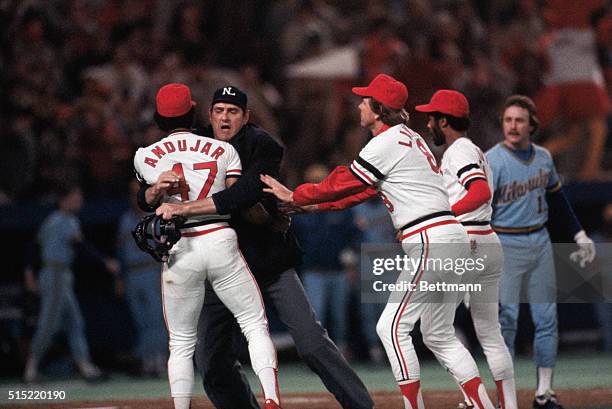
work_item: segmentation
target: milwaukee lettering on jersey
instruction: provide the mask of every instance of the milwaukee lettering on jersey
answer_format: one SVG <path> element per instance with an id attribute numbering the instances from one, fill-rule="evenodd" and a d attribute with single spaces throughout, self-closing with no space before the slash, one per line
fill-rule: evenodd
<path id="1" fill-rule="evenodd" d="M 551 174 L 544 169 L 540 168 L 539 173 L 526 181 L 513 181 L 507 184 L 502 185 L 496 190 L 494 203 L 497 205 L 507 204 L 515 201 L 526 195 L 528 193 L 534 190 L 547 187 Z"/>
<path id="2" fill-rule="evenodd" d="M 224 147 L 218 146 L 211 152 L 213 145 L 211 142 L 203 142 L 203 139 L 191 140 L 189 146 L 186 139 L 181 139 L 174 141 L 167 141 L 153 145 L 150 149 L 150 156 L 146 156 L 144 159 L 144 163 L 154 168 L 156 167 L 158 160 L 162 158 L 164 155 L 176 152 L 183 152 L 187 151 L 196 152 L 206 155 L 212 159 L 217 160 L 222 156 L 225 151 Z"/>

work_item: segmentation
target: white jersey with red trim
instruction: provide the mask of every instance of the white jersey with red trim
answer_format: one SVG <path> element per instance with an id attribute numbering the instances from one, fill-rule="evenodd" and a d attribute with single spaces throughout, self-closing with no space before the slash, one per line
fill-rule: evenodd
<path id="1" fill-rule="evenodd" d="M 171 170 L 183 176 L 182 181 L 172 189 L 168 191 L 168 195 L 163 198 L 163 202 L 183 202 L 207 198 L 226 188 L 226 178 L 239 177 L 242 171 L 241 161 L 235 148 L 228 143 L 188 132 L 176 132 L 147 147 L 138 149 L 134 158 L 134 165 L 138 179 L 150 185 L 154 184 L 162 172 Z M 194 222 L 215 219 L 229 219 L 230 215 L 204 215 L 190 218 L 188 222 Z"/>
<path id="2" fill-rule="evenodd" d="M 399 229 L 415 220 L 433 213 L 450 210 L 449 198 L 436 160 L 422 137 L 417 133 L 404 125 L 396 125 L 374 137 L 361 151 L 358 157 L 350 166 L 351 172 L 364 183 L 377 188 L 390 213 L 395 229 Z"/>
<path id="3" fill-rule="evenodd" d="M 441 161 L 441 167 L 443 174 L 444 182 L 449 194 L 450 203 L 454 205 L 465 196 L 470 185 L 474 180 L 483 179 L 488 183 L 490 191 L 493 192 L 493 184 L 489 177 L 492 173 L 488 162 L 482 150 L 469 139 L 462 137 L 453 142 L 447 149 L 444 154 Z M 478 208 L 472 211 L 455 217 L 461 222 L 470 221 L 490 221 L 492 213 L 492 197 L 488 202 L 483 204 Z"/>
<path id="4" fill-rule="evenodd" d="M 247 340 L 250 357 L 254 370 L 268 394 L 278 389 L 275 376 L 277 364 L 275 350 L 270 336 L 262 297 L 258 287 L 239 249 L 236 233 L 228 224 L 229 215 L 207 215 L 189 218 L 188 223 L 181 228 L 182 238 L 170 249 L 168 261 L 162 266 L 162 295 L 164 316 L 169 336 L 168 376 L 171 394 L 178 408 L 177 401 L 188 407 L 192 393 L 194 378 L 193 359 L 197 338 L 197 326 L 204 302 L 205 280 L 209 282 L 223 304 L 231 311 Z M 171 170 L 182 176 L 181 181 L 168 192 L 163 201 L 182 202 L 206 198 L 226 188 L 226 178 L 240 176 L 242 168 L 238 153 L 229 143 L 187 132 L 176 132 L 147 147 L 139 149 L 135 154 L 134 163 L 137 176 L 148 184 L 154 184 L 162 172 Z"/>

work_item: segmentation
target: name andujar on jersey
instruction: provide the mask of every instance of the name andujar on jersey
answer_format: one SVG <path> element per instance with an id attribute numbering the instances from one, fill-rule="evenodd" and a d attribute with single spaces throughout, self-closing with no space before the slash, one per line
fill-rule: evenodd
<path id="1" fill-rule="evenodd" d="M 381 281 L 373 281 L 373 290 L 376 292 L 397 292 L 415 291 L 417 290 L 421 291 L 440 292 L 464 292 L 468 291 L 473 292 L 482 292 L 482 284 L 478 283 L 452 283 L 440 282 L 430 283 L 424 280 L 417 283 L 414 283 L 406 281 L 401 281 L 394 283 L 384 283 Z"/>
<path id="2" fill-rule="evenodd" d="M 192 152 L 198 152 L 208 156 L 216 161 L 225 151 L 224 147 L 218 146 L 211 154 L 210 151 L 213 146 L 212 142 L 205 142 L 201 148 L 203 139 L 196 139 L 194 145 L 188 146 L 186 139 L 180 139 L 175 142 L 173 141 L 168 141 L 154 145 L 150 150 L 151 153 L 157 157 L 157 159 L 149 156 L 145 157 L 144 162 L 150 166 L 155 168 L 159 159 L 161 159 L 164 155 L 178 151 L 179 152 L 184 152 L 188 150 Z"/>

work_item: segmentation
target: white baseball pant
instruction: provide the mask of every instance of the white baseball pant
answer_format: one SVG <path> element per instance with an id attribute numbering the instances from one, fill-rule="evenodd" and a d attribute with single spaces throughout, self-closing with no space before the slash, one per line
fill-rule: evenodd
<path id="1" fill-rule="evenodd" d="M 227 226 L 208 227 L 209 233 L 191 237 L 184 237 L 171 249 L 169 262 L 164 265 L 162 280 L 163 294 L 164 316 L 169 332 L 170 357 L 168 363 L 168 373 L 172 398 L 191 397 L 194 378 L 193 358 L 197 337 L 197 323 L 204 299 L 204 281 L 208 279 L 219 298 L 233 314 L 247 340 L 253 370 L 257 375 L 263 368 L 277 368 L 276 353 L 269 334 L 268 324 L 260 291 L 239 250 L 235 231 Z"/>
<path id="2" fill-rule="evenodd" d="M 420 379 L 420 369 L 418 360 L 410 335 L 417 321 L 421 318 L 421 329 L 424 343 L 434 354 L 443 367 L 447 369 L 462 384 L 480 376 L 474 360 L 468 351 L 456 337 L 453 325 L 457 300 L 460 294 L 453 292 L 422 290 L 419 283 L 423 281 L 432 284 L 438 283 L 457 284 L 461 283 L 462 277 L 453 271 L 446 271 L 434 268 L 436 264 L 427 260 L 445 260 L 469 257 L 468 237 L 463 227 L 454 220 L 418 225 L 403 233 L 402 248 L 409 257 L 422 261 L 414 276 L 408 270 L 401 273 L 397 281 L 407 281 L 415 284 L 414 290 L 405 292 L 400 300 L 396 298 L 398 294 L 392 294 L 377 324 L 377 332 L 386 350 L 395 378 L 400 386 Z M 493 408 L 483 388 L 481 388 L 483 407 Z M 419 401 L 418 408 L 423 405 Z"/>
<path id="3" fill-rule="evenodd" d="M 466 229 L 469 235 L 472 257 L 479 260 L 484 265 L 484 269 L 472 269 L 466 273 L 466 281 L 482 284 L 482 291 L 469 291 L 469 308 L 477 337 L 485 355 L 493 378 L 497 385 L 498 395 L 502 409 L 518 409 L 517 402 L 512 358 L 501 334 L 499 319 L 499 282 L 503 266 L 504 256 L 499 238 L 493 231 L 490 225 L 478 226 L 467 225 Z"/>

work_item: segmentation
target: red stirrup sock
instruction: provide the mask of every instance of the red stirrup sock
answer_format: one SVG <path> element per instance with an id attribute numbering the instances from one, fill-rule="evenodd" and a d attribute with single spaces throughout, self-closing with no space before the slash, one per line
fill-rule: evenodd
<path id="1" fill-rule="evenodd" d="M 499 402 L 501 409 L 506 409 L 505 406 L 505 400 L 503 388 L 503 380 L 498 380 L 496 381 L 495 382 L 497 387 L 498 397 Z"/>
<path id="2" fill-rule="evenodd" d="M 462 386 L 465 392 L 476 408 L 482 409 L 485 407 L 483 404 L 479 395 L 479 389 L 482 384 L 480 377 L 475 377 L 464 383 Z"/>
<path id="3" fill-rule="evenodd" d="M 418 409 L 418 396 L 420 388 L 420 379 L 410 383 L 399 385 L 403 396 L 407 399 L 413 409 Z"/>

